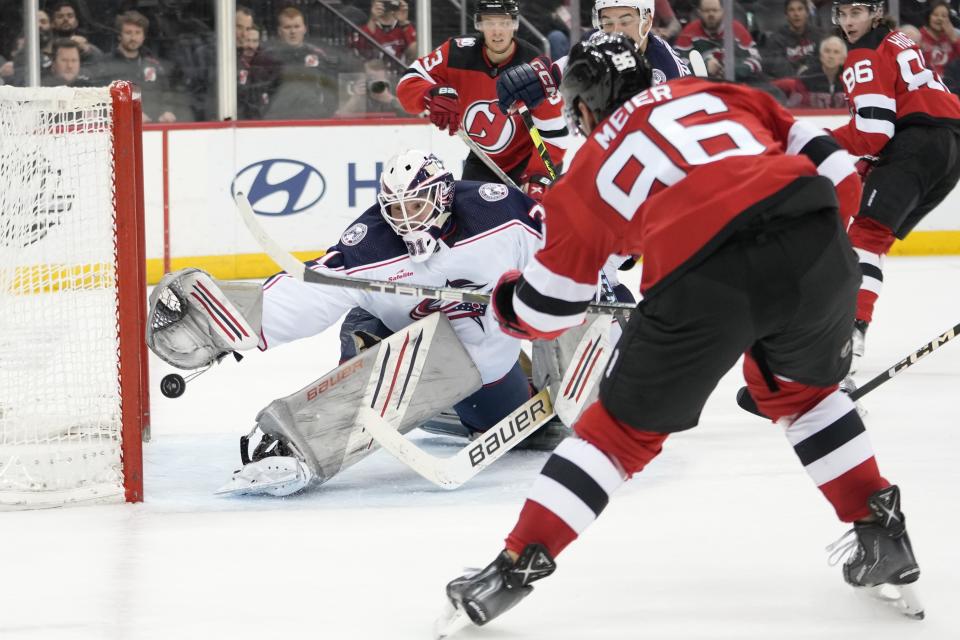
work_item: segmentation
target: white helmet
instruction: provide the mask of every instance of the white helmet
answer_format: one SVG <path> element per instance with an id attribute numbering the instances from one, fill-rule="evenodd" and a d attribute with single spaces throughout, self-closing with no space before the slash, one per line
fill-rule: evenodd
<path id="1" fill-rule="evenodd" d="M 436 249 L 441 227 L 449 216 L 454 192 L 454 180 L 452 175 L 432 153 L 418 150 L 409 150 L 396 155 L 388 161 L 381 174 L 378 200 L 383 217 L 404 241 L 411 259 L 415 262 L 422 262 L 428 259 Z"/>
<path id="2" fill-rule="evenodd" d="M 596 0 L 592 10 L 592 18 L 594 28 L 601 29 L 600 20 L 600 11 L 605 8 L 622 7 L 632 8 L 637 10 L 641 19 L 645 19 L 648 15 L 652 18 L 655 13 L 655 4 L 654 0 Z M 646 38 L 652 26 L 652 19 L 647 31 L 641 33 L 641 41 Z"/>

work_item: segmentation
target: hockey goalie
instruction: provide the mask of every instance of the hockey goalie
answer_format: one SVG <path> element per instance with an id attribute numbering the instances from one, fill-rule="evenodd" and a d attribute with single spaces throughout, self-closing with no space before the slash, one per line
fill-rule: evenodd
<path id="1" fill-rule="evenodd" d="M 306 283 L 281 272 L 262 283 L 219 282 L 198 269 L 187 269 L 166 275 L 151 295 L 148 345 L 160 357 L 180 369 L 205 367 L 234 351 L 272 348 L 320 333 L 347 316 L 341 328 L 342 358 L 339 366 L 293 394 L 270 402 L 257 416 L 255 430 L 241 439 L 243 466 L 218 493 L 287 495 L 323 483 L 378 448 L 357 417 L 363 406 L 406 433 L 418 427 L 473 439 L 527 403 L 536 390 L 520 363 L 521 341 L 501 332 L 483 304 L 441 301 Z M 391 158 L 382 171 L 378 201 L 345 229 L 338 243 L 307 267 L 324 273 L 433 286 L 452 286 L 489 292 L 503 275 L 527 267 L 543 241 L 542 209 L 523 193 L 500 184 L 456 181 L 434 155 L 413 149 Z M 535 348 L 537 388 L 557 383 L 572 350 L 568 343 Z M 551 448 L 569 431 L 555 419 L 529 438 L 539 448 Z M 616 283 L 616 268 L 606 268 L 603 281 L 624 301 L 633 302 L 625 287 Z"/>

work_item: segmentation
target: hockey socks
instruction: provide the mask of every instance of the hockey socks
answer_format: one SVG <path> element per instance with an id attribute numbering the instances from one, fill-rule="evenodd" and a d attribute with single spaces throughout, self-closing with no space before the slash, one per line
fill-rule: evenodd
<path id="1" fill-rule="evenodd" d="M 869 218 L 856 217 L 849 230 L 849 237 L 858 257 L 863 277 L 861 286 L 857 299 L 856 319 L 867 323 L 871 321 L 874 307 L 882 288 L 883 280 L 883 258 L 889 251 L 896 238 L 891 230 L 882 224 Z"/>
<path id="2" fill-rule="evenodd" d="M 876 492 L 890 485 L 881 477 L 866 430 L 854 404 L 847 395 L 837 390 L 787 426 L 786 436 L 807 472 L 834 508 L 841 521 L 852 522 L 869 516 L 868 498 Z"/>
<path id="3" fill-rule="evenodd" d="M 554 558 L 595 520 L 607 505 L 610 495 L 634 473 L 639 471 L 658 454 L 667 435 L 638 431 L 615 419 L 596 401 L 582 415 L 574 428 L 580 438 L 568 438 L 556 448 L 536 480 L 521 511 L 518 522 L 506 540 L 506 549 L 519 553 L 529 544 L 542 543 Z"/>

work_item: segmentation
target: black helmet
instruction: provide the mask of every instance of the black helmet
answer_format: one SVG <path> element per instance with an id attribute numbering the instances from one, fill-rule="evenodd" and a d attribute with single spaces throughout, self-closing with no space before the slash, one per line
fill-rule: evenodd
<path id="1" fill-rule="evenodd" d="M 832 21 L 834 25 L 839 25 L 837 10 L 841 5 L 859 5 L 868 7 L 872 11 L 879 14 L 883 13 L 885 0 L 833 0 L 832 5 Z"/>
<path id="2" fill-rule="evenodd" d="M 580 120 L 578 104 L 582 103 L 594 114 L 598 122 L 604 119 L 622 104 L 636 94 L 650 87 L 652 83 L 652 69 L 634 41 L 623 34 L 599 32 L 592 37 L 575 45 L 570 52 L 560 88 L 568 118 L 574 128 L 579 128 Z"/>
<path id="3" fill-rule="evenodd" d="M 504 15 L 508 15 L 515 18 L 519 17 L 519 5 L 517 0 L 477 0 L 474 12 L 474 17 L 486 14 Z"/>

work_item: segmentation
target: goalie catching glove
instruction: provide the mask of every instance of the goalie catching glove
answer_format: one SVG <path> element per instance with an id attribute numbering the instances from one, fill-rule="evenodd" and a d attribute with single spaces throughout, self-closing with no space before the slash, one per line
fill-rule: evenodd
<path id="1" fill-rule="evenodd" d="M 259 344 L 259 327 L 262 304 L 262 290 L 259 283 L 219 283 L 199 269 L 189 268 L 165 275 L 151 294 L 149 300 L 149 318 L 146 337 L 148 347 L 159 357 L 173 366 L 183 369 L 196 369 L 210 365 L 229 353 L 251 349 Z"/>

